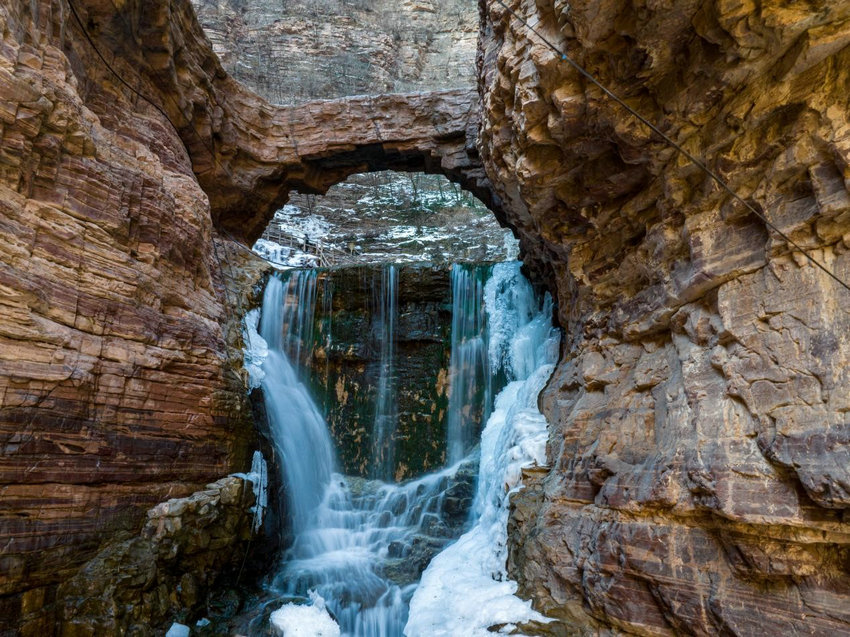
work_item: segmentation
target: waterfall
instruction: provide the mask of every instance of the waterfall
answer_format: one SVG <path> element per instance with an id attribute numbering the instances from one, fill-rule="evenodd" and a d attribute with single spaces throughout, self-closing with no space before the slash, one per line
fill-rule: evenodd
<path id="1" fill-rule="evenodd" d="M 372 337 L 380 343 L 380 373 L 376 395 L 373 431 L 372 465 L 370 476 L 387 480 L 392 480 L 395 461 L 393 437 L 396 431 L 398 414 L 395 390 L 395 377 L 394 372 L 396 349 L 395 345 L 398 308 L 397 306 L 398 272 L 397 266 L 390 265 L 381 269 L 380 285 L 372 288 L 378 293 L 373 300 L 375 323 Z"/>
<path id="2" fill-rule="evenodd" d="M 492 379 L 487 338 L 487 320 L 484 301 L 485 283 L 491 272 L 491 266 L 455 264 L 451 272 L 452 302 L 452 316 L 449 400 L 447 430 L 447 460 L 449 464 L 460 461 L 475 443 L 482 423 L 486 422 L 491 407 Z"/>
<path id="3" fill-rule="evenodd" d="M 511 380 L 497 396 L 494 409 L 482 433 L 478 485 L 473 508 L 474 524 L 460 539 L 435 557 L 425 571 L 410 603 L 409 618 L 404 633 L 407 637 L 489 637 L 491 626 L 503 624 L 509 629 L 529 620 L 548 622 L 546 618 L 533 610 L 529 602 L 514 596 L 518 586 L 509 579 L 506 570 L 507 548 L 507 527 L 510 494 L 521 486 L 522 467 L 534 464 L 544 464 L 548 424 L 537 408 L 537 398 L 552 372 L 557 356 L 559 333 L 551 327 L 552 301 L 548 296 L 541 309 L 529 284 L 520 273 L 518 262 L 497 264 L 484 290 L 489 322 L 489 350 L 492 366 Z"/>
<path id="4" fill-rule="evenodd" d="M 269 279 L 264 295 L 260 327 L 260 334 L 268 345 L 268 354 L 262 366 L 264 377 L 261 382 L 271 436 L 280 455 L 284 481 L 287 486 L 288 506 L 293 530 L 296 534 L 310 527 L 310 520 L 323 498 L 335 466 L 335 455 L 326 424 L 290 361 L 287 350 L 293 352 L 296 361 L 300 360 L 305 335 L 312 330 L 312 309 L 306 306 L 315 300 L 316 278 L 314 271 L 294 272 L 286 282 L 274 276 Z"/>
<path id="5" fill-rule="evenodd" d="M 260 329 L 269 351 L 262 368 L 266 375 L 261 381 L 274 442 L 280 451 L 295 540 L 284 553 L 280 569 L 271 577 L 271 589 L 284 598 L 301 600 L 322 598 L 345 635 L 368 637 L 398 637 L 407 621 L 408 604 L 422 570 L 432 556 L 463 531 L 468 507 L 458 503 L 471 500 L 474 478 L 471 462 L 461 463 L 402 485 L 343 476 L 335 472 L 335 458 L 327 427 L 288 356 L 303 358 L 312 341 L 312 308 L 297 306 L 316 302 L 316 272 L 292 271 L 286 281 L 272 276 L 265 291 Z M 386 334 L 392 334 L 396 304 L 396 273 L 388 268 L 381 294 Z M 387 400 L 393 400 L 391 370 L 388 364 Z M 293 616 L 283 612 L 278 618 Z"/>
<path id="6" fill-rule="evenodd" d="M 474 416 L 491 413 L 482 437 L 480 458 L 467 458 L 440 471 L 403 484 L 347 477 L 335 472 L 335 457 L 327 428 L 288 356 L 304 360 L 313 342 L 311 323 L 316 294 L 316 273 L 293 271 L 286 282 L 274 276 L 266 287 L 260 328 L 269 348 L 262 381 L 272 435 L 281 454 L 294 538 L 270 584 L 271 591 L 289 602 L 272 618 L 279 630 L 298 626 L 284 623 L 299 616 L 295 602 L 313 601 L 312 608 L 324 622 L 325 604 L 346 637 L 398 637 L 402 635 L 486 635 L 486 627 L 496 623 L 541 618 L 515 597 L 505 574 L 507 499 L 504 486 L 516 486 L 523 462 L 542 459 L 547 424 L 536 408 L 536 397 L 548 377 L 558 341 L 550 325 L 551 299 L 540 309 L 530 286 L 519 272 L 518 262 L 489 268 L 459 267 L 452 270 L 453 306 L 458 317 L 452 339 L 452 396 L 449 407 L 460 414 L 450 435 L 458 441 L 453 455 L 461 455 L 473 445 L 469 433 L 479 426 Z M 381 283 L 378 330 L 385 338 L 375 415 L 376 431 L 385 424 L 383 439 L 390 440 L 397 416 L 391 403 L 395 400 L 392 363 L 397 305 L 396 270 L 387 269 Z M 469 526 L 467 503 L 473 496 L 476 461 L 481 475 L 474 501 L 474 526 L 454 544 L 450 543 Z M 493 373 L 512 380 L 498 396 L 494 410 L 488 403 Z"/>

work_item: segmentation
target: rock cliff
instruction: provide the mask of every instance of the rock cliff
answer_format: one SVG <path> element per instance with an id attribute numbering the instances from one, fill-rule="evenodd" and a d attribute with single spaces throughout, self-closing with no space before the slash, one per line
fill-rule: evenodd
<path id="1" fill-rule="evenodd" d="M 215 258 L 208 201 L 192 173 L 188 155 L 174 128 L 150 105 L 134 97 L 111 76 L 79 30 L 66 2 L 0 3 L 0 237 L 0 444 L 0 530 L 4 539 L 0 559 L 0 630 L 11 629 L 20 612 L 35 613 L 56 599 L 45 587 L 67 578 L 114 533 L 138 531 L 146 509 L 163 500 L 186 495 L 234 469 L 247 469 L 254 438 L 241 385 L 230 371 L 223 325 L 228 322 L 222 271 Z"/>
<path id="2" fill-rule="evenodd" d="M 513 500 L 510 570 L 539 609 L 564 623 L 539 629 L 557 634 L 836 634 L 850 631 L 848 556 L 850 552 L 850 426 L 847 422 L 850 295 L 708 177 L 583 78 L 496 0 L 483 0 L 479 64 L 483 117 L 480 144 L 486 167 L 521 237 L 530 263 L 556 293 L 566 338 L 561 361 L 540 401 L 550 421 L 549 466 L 527 474 L 528 488 Z M 792 4 L 776 1 L 645 2 L 632 0 L 511 1 L 508 6 L 714 171 L 775 225 L 846 282 L 850 279 L 850 5 L 820 0 Z"/>
<path id="3" fill-rule="evenodd" d="M 478 27 L 478 13 L 475 3 L 464 0 L 208 0 L 192 0 L 199 19 L 225 69 L 233 77 L 272 103 L 285 104 L 362 94 L 389 93 L 456 88 L 472 88 L 475 84 L 475 58 Z"/>
<path id="4" fill-rule="evenodd" d="M 18 2 L 0 2 L 0 285 L 0 443 L 1 535 L 6 538 L 0 552 L 0 631 L 17 632 L 20 618 L 57 612 L 57 587 L 120 533 L 138 533 L 146 510 L 165 499 L 185 496 L 233 470 L 245 470 L 256 439 L 239 367 L 238 321 L 252 276 L 244 276 L 224 232 L 244 240 L 256 235 L 295 182 L 318 191 L 349 172 L 386 165 L 415 166 L 453 176 L 495 203 L 473 145 L 476 122 L 473 96 L 467 91 L 312 103 L 297 110 L 274 108 L 236 84 L 221 69 L 186 0 L 114 3 L 109 0 Z"/>
<path id="5" fill-rule="evenodd" d="M 294 188 L 319 192 L 353 172 L 395 167 L 441 172 L 470 189 L 518 229 L 530 270 L 556 293 L 566 338 L 561 361 L 541 400 L 550 422 L 549 466 L 527 473 L 527 489 L 513 500 L 511 571 L 541 610 L 562 622 L 537 629 L 554 633 L 723 634 L 832 634 L 848 632 L 850 465 L 848 454 L 848 294 L 757 218 L 563 63 L 495 0 L 482 0 L 480 159 L 477 151 L 478 106 L 467 90 L 310 103 L 296 109 L 271 106 L 233 81 L 221 69 L 186 0 L 57 0 L 27 3 L 0 2 L 0 235 L 0 350 L 2 531 L 0 627 L 14 631 L 18 618 L 54 601 L 56 582 L 67 580 L 115 531 L 139 532 L 145 510 L 165 498 L 187 495 L 225 472 L 245 468 L 253 435 L 244 404 L 244 389 L 227 354 L 234 325 L 229 248 L 218 232 L 249 242 Z M 850 47 L 850 5 L 825 0 L 657 3 L 636 0 L 511 3 L 523 17 L 714 170 L 772 222 L 844 280 L 850 279 Z"/>

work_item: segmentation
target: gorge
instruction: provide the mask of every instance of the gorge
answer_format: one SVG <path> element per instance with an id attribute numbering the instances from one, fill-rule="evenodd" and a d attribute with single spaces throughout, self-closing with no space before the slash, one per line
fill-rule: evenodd
<path id="1" fill-rule="evenodd" d="M 175 620 L 195 621 L 209 609 L 207 592 L 266 566 L 279 547 L 258 549 L 256 471 L 242 479 L 258 449 L 278 469 L 274 445 L 258 426 L 243 349 L 243 316 L 260 306 L 269 266 L 246 252 L 293 193 L 322 193 L 351 175 L 391 169 L 441 174 L 476 196 L 519 240 L 523 270 L 538 292 L 552 295 L 548 315 L 562 331 L 557 360 L 539 359 L 520 376 L 534 381 L 524 393 L 514 385 L 513 405 L 494 403 L 489 422 L 507 422 L 520 411 L 535 439 L 534 467 L 511 466 L 513 480 L 476 499 L 478 520 L 508 520 L 502 545 L 481 573 L 527 600 L 483 605 L 487 628 L 539 635 L 846 634 L 850 623 L 848 332 L 850 294 L 779 236 L 777 228 L 844 282 L 850 280 L 850 6 L 843 2 L 578 0 L 480 0 L 476 86 L 273 105 L 232 79 L 222 67 L 187 0 L 3 0 L 0 4 L 0 391 L 0 631 L 4 634 L 162 634 Z M 450 569 L 466 545 L 462 539 L 435 558 L 410 601 L 411 616 L 430 617 L 460 597 L 448 583 L 473 584 Z M 529 25 L 723 179 L 758 215 L 626 112 L 544 43 Z M 443 466 L 442 448 L 402 471 L 393 457 L 379 473 L 414 480 Z M 453 634 L 432 621 L 406 623 L 409 635 Z M 498 610 L 516 602 L 527 614 L 501 618 Z M 428 388 L 427 410 L 449 397 Z M 363 465 L 356 454 L 343 461 L 348 474 Z M 381 423 L 394 421 L 393 402 L 386 400 Z"/>

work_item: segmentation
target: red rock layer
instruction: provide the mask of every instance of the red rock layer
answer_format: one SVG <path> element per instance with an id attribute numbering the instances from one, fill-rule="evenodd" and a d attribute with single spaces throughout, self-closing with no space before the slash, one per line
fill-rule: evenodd
<path id="1" fill-rule="evenodd" d="M 233 269 L 226 242 L 214 238 L 218 230 L 243 240 L 254 239 L 293 186 L 320 192 L 352 172 L 393 167 L 444 172 L 498 207 L 476 154 L 475 95 L 464 91 L 318 102 L 291 109 L 273 108 L 231 80 L 219 67 L 187 1 L 55 0 L 27 3 L 0 1 L 0 418 L 0 631 L 51 602 L 53 593 L 43 587 L 66 579 L 118 530 L 137 531 L 145 510 L 166 498 L 183 496 L 228 472 L 245 469 L 254 437 L 236 359 L 227 349 L 238 341 L 239 302 L 225 284 L 244 277 Z"/>
<path id="2" fill-rule="evenodd" d="M 183 144 L 167 120 L 148 104 L 125 93 L 79 32 L 66 3 L 0 3 L 0 237 L 0 526 L 0 594 L 8 594 L 54 582 L 70 575 L 114 530 L 137 528 L 146 509 L 168 497 L 185 495 L 218 476 L 247 467 L 246 453 L 253 440 L 249 421 L 243 416 L 243 389 L 227 372 L 222 324 L 227 321 L 219 265 L 214 261 L 208 201 L 194 176 Z M 14 621 L 18 598 L 6 598 L 0 616 Z"/>
<path id="3" fill-rule="evenodd" d="M 551 424 L 547 469 L 529 474 L 530 487 L 513 502 L 511 570 L 540 609 L 565 623 L 550 632 L 665 634 L 842 634 L 850 630 L 850 522 L 850 426 L 848 420 L 850 294 L 795 252 L 762 221 L 573 70 L 495 0 L 482 0 L 481 89 L 484 109 L 481 142 L 485 166 L 537 271 L 549 276 L 559 300 L 560 321 L 567 331 L 563 357 L 541 400 Z M 505 1 L 523 18 L 711 168 L 813 256 L 847 282 L 850 277 L 850 4 L 843 2 L 724 1 L 647 3 L 639 0 Z"/>

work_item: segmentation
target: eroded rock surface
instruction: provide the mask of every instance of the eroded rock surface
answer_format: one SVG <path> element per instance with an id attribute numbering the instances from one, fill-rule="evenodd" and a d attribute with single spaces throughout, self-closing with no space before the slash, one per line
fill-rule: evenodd
<path id="1" fill-rule="evenodd" d="M 481 146 L 487 170 L 520 232 L 531 268 L 553 283 L 566 336 L 563 357 L 541 400 L 551 424 L 548 469 L 528 474 L 529 487 L 514 500 L 510 570 L 540 610 L 565 622 L 551 632 L 666 634 L 836 634 L 850 631 L 850 543 L 850 426 L 847 422 L 850 294 L 795 252 L 764 223 L 574 71 L 494 0 L 484 0 L 480 61 L 483 120 Z M 830 2 L 641 2 L 628 0 L 529 2 L 508 3 L 544 35 L 728 181 L 730 186 L 841 278 L 849 281 L 850 179 L 850 4 Z"/>
<path id="2" fill-rule="evenodd" d="M 161 503 L 148 511 L 145 525 L 137 536 L 124 539 L 117 538 L 72 579 L 57 588 L 58 607 L 54 622 L 37 619 L 30 624 L 24 616 L 21 630 L 26 634 L 35 634 L 38 629 L 66 634 L 102 635 L 111 634 L 155 635 L 164 633 L 175 619 L 187 620 L 207 611 L 207 593 L 226 568 L 232 585 L 236 582 L 253 533 L 254 521 L 252 484 L 238 477 L 230 476 L 210 484 L 190 496 Z"/>
<path id="3" fill-rule="evenodd" d="M 393 93 L 475 86 L 475 60 L 478 25 L 477 4 L 465 0 L 287 0 L 192 0 L 199 19 L 225 69 L 236 79 L 272 103 L 283 104 L 374 93 Z"/>
<path id="4" fill-rule="evenodd" d="M 160 501 L 189 494 L 219 476 L 248 466 L 254 436 L 242 385 L 232 371 L 223 326 L 228 322 L 224 286 L 226 276 L 215 259 L 208 201 L 194 176 L 182 142 L 167 120 L 150 105 L 123 91 L 80 33 L 66 3 L 0 3 L 0 231 L 0 521 L 0 631 L 14 626 L 19 614 L 37 612 L 39 600 L 50 602 L 52 585 L 71 576 L 113 533 L 138 531 L 145 511 Z"/>
<path id="5" fill-rule="evenodd" d="M 318 191 L 350 172 L 387 165 L 444 172 L 496 203 L 475 153 L 475 97 L 466 91 L 311 103 L 295 110 L 275 109 L 234 82 L 221 69 L 186 0 L 113 2 L 109 0 L 20 2 L 0 1 L 0 258 L 0 471 L 2 550 L 0 554 L 0 631 L 16 631 L 21 616 L 50 611 L 58 583 L 68 579 L 120 532 L 138 533 L 146 510 L 158 502 L 187 495 L 218 476 L 245 468 L 256 441 L 237 354 L 240 314 L 251 285 L 224 233 L 246 240 L 256 235 L 295 182 Z"/>

